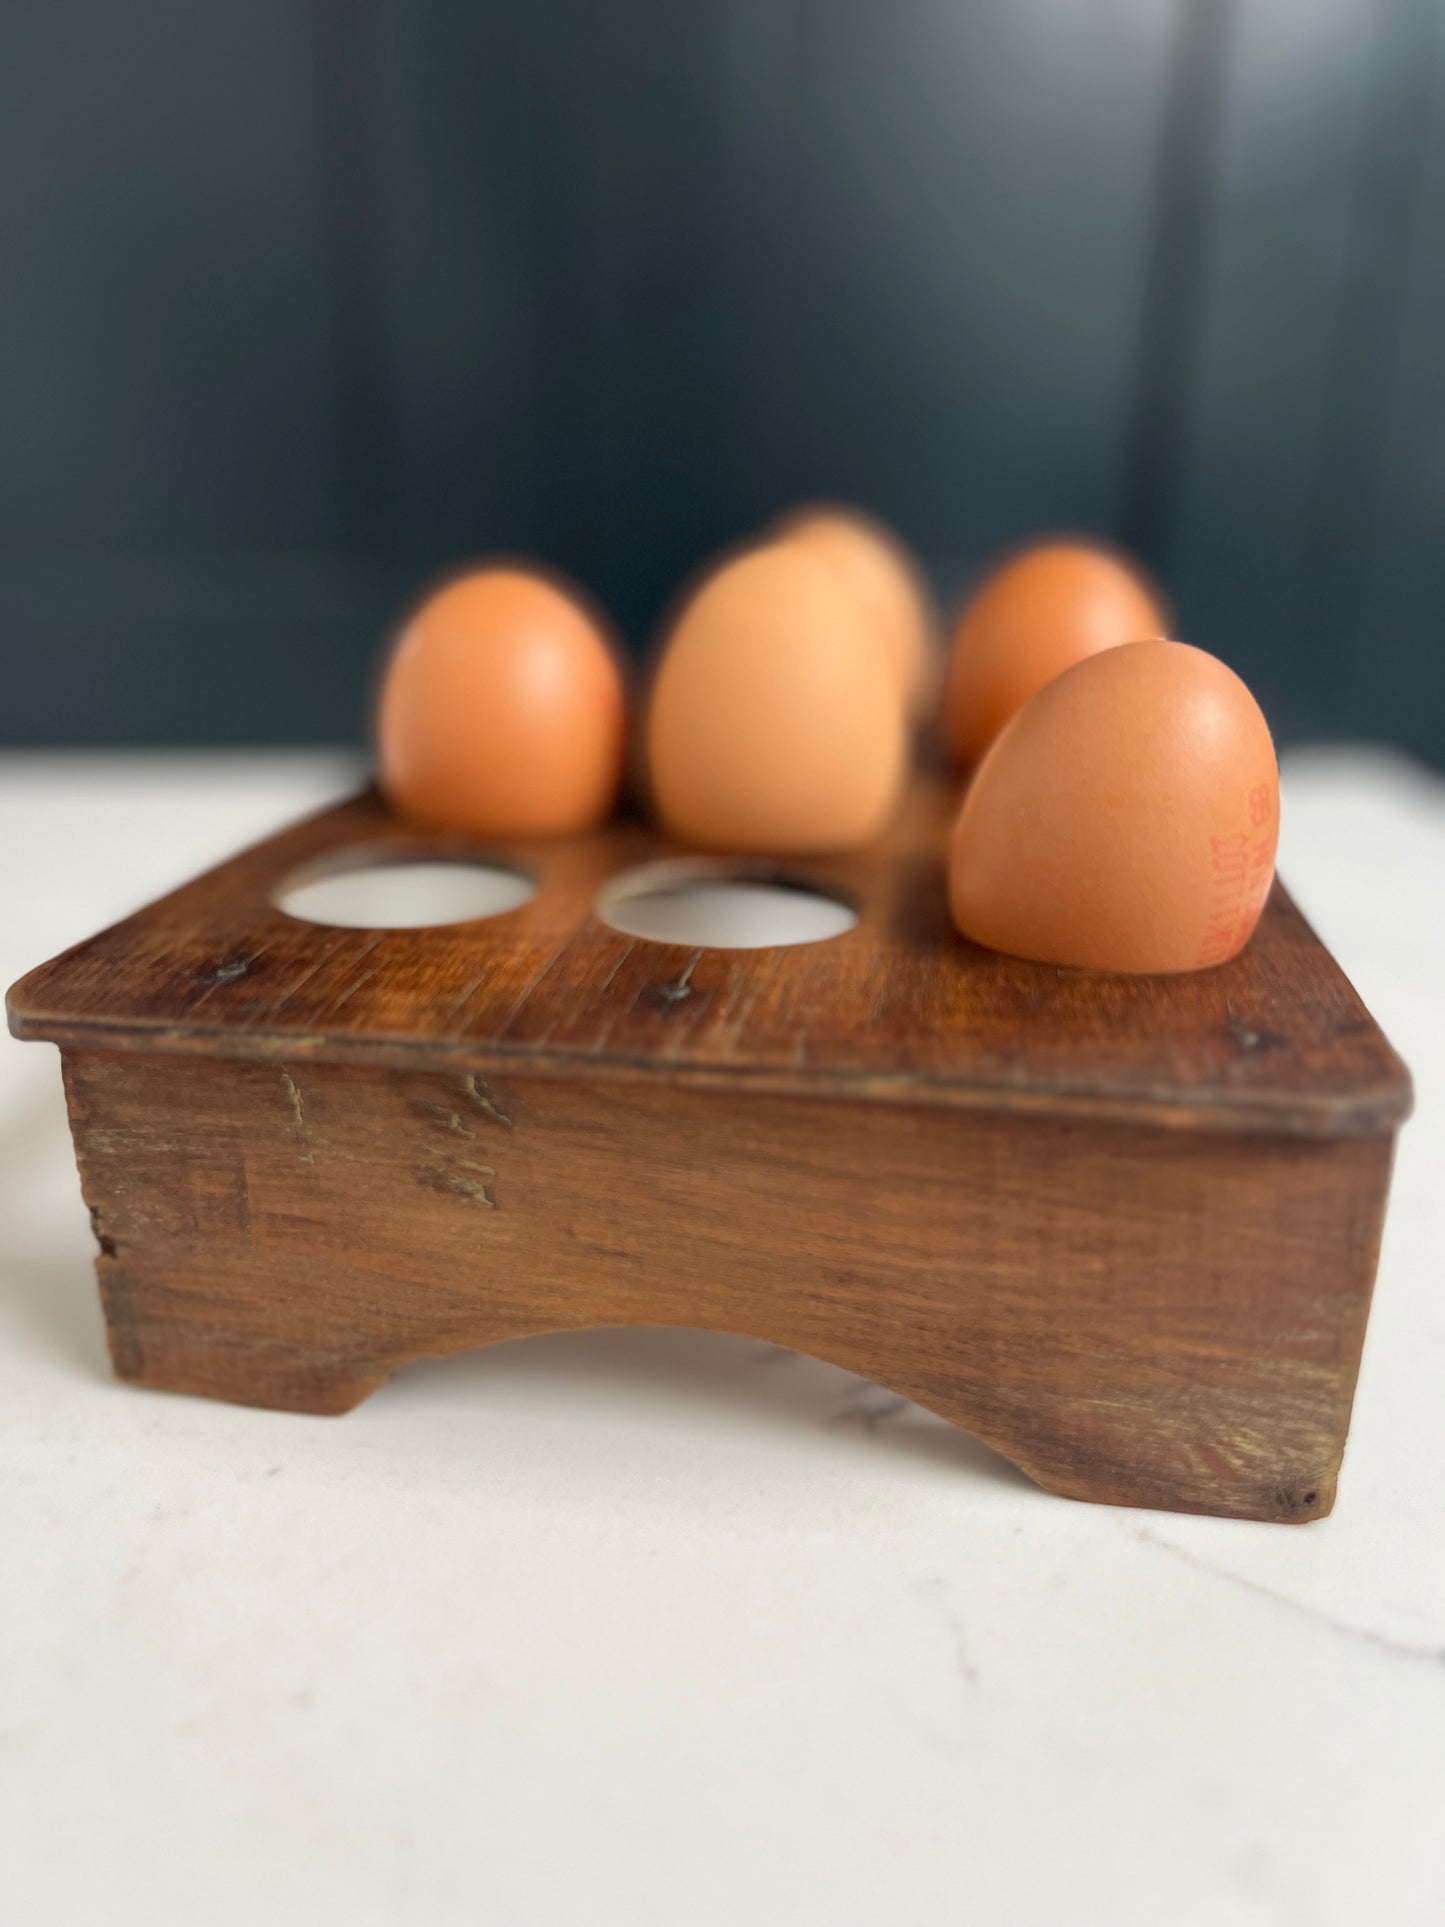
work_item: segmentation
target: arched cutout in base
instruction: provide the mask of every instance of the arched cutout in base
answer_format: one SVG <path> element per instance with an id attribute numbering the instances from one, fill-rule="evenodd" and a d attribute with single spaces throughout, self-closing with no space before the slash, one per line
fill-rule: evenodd
<path id="1" fill-rule="evenodd" d="M 677 1458 L 677 1478 L 685 1481 L 691 1457 L 706 1440 L 716 1454 L 743 1453 L 754 1467 L 760 1451 L 779 1450 L 781 1478 L 831 1457 L 837 1477 L 867 1473 L 859 1458 L 916 1465 L 939 1474 L 1027 1488 L 1026 1475 L 968 1433 L 906 1399 L 823 1359 L 748 1337 L 687 1327 L 636 1326 L 557 1332 L 474 1348 L 406 1366 L 382 1387 L 373 1402 L 396 1435 L 439 1405 L 455 1420 L 474 1403 L 518 1435 L 519 1450 L 556 1425 L 570 1442 L 570 1452 L 594 1425 L 634 1430 Z"/>
<path id="2" fill-rule="evenodd" d="M 908 1107 L 879 1108 L 638 1081 L 518 1080 L 305 1061 L 251 1061 L 68 1052 L 67 1083 L 116 1371 L 137 1384 L 308 1413 L 341 1414 L 411 1362 L 544 1332 L 655 1326 L 733 1333 L 817 1358 L 904 1397 L 976 1438 L 1050 1492 L 1102 1502 L 1280 1520 L 1320 1517 L 1333 1501 L 1365 1298 L 1321 1295 L 1320 1264 L 1349 1262 L 1370 1228 L 1343 1182 L 1334 1196 L 1308 1184 L 1313 1216 L 1281 1212 L 1277 1236 L 1257 1205 L 1301 1189 L 1311 1175 L 1289 1142 L 1218 1140 L 1207 1168 L 1171 1134 Z M 1369 1141 L 1330 1149 L 1336 1178 L 1380 1148 Z M 1321 1373 L 1318 1323 L 1333 1316 L 1338 1373 Z M 1246 1267 L 1233 1228 L 1242 1214 L 1253 1227 Z M 1123 1157 L 1148 1181 L 1119 1190 Z M 1101 1184 L 1113 1184 L 1107 1219 L 1096 1209 Z"/>

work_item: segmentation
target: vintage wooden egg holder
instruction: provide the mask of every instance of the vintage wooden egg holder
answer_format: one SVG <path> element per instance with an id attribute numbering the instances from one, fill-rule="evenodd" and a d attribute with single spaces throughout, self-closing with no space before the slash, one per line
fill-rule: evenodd
<path id="1" fill-rule="evenodd" d="M 1373 1282 L 1396 1129 L 1410 1107 L 1408 1075 L 1330 956 L 1278 886 L 1249 949 L 1224 968 L 1177 978 L 1117 978 L 1029 965 L 964 944 L 947 924 L 942 875 L 947 793 L 925 777 L 883 847 L 857 858 L 800 865 L 795 873 L 856 907 L 857 926 L 830 941 L 761 951 L 687 950 L 626 938 L 596 914 L 601 886 L 673 849 L 635 821 L 572 841 L 487 852 L 536 876 L 532 900 L 487 922 L 384 931 L 318 927 L 283 914 L 272 898 L 296 874 L 349 860 L 479 854 L 405 829 L 369 794 L 292 827 L 27 976 L 9 998 L 15 1034 L 58 1042 L 116 1372 L 142 1385 L 304 1412 L 343 1413 L 410 1360 L 533 1333 L 607 1325 L 670 1324 L 744 1333 L 839 1363 L 964 1426 L 1055 1494 L 1278 1521 L 1318 1518 L 1332 1506 Z"/>

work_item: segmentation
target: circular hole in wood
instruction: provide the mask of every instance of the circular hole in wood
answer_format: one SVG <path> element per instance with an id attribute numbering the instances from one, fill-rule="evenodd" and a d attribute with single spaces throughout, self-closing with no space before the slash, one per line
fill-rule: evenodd
<path id="1" fill-rule="evenodd" d="M 698 948 L 751 949 L 812 943 L 839 936 L 856 925 L 857 913 L 841 896 L 804 879 L 769 866 L 746 865 L 721 859 L 655 863 L 611 879 L 598 893 L 594 907 L 599 918 L 620 933 L 654 942 Z"/>
<path id="2" fill-rule="evenodd" d="M 293 874 L 274 894 L 275 907 L 300 920 L 326 926 L 369 929 L 412 928 L 458 924 L 501 915 L 524 904 L 535 894 L 535 879 L 518 870 L 477 857 L 385 857 L 361 851 Z"/>

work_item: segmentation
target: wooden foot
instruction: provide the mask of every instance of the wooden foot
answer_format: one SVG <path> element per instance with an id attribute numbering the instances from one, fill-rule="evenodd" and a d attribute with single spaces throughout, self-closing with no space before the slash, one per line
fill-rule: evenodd
<path id="1" fill-rule="evenodd" d="M 356 1407 L 390 1375 L 396 1363 L 361 1354 L 348 1342 L 345 1322 L 338 1317 L 332 1332 L 321 1331 L 303 1308 L 271 1304 L 260 1318 L 242 1302 L 232 1306 L 221 1294 L 225 1283 L 212 1271 L 204 1300 L 140 1252 L 130 1264 L 102 1252 L 97 1264 L 112 1364 L 119 1379 L 150 1388 L 306 1414 L 339 1415 Z"/>

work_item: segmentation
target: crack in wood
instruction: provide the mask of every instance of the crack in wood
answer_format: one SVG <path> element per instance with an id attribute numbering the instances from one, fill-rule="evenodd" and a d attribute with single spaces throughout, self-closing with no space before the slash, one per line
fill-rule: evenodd
<path id="1" fill-rule="evenodd" d="M 264 1013 L 264 1021 L 268 1023 L 274 1021 L 284 1006 L 327 966 L 333 962 L 345 945 L 335 943 L 325 949 L 312 965 L 296 978 Z"/>
<path id="2" fill-rule="evenodd" d="M 329 1015 L 334 1017 L 337 1011 L 361 989 L 378 975 L 376 968 L 364 972 L 357 978 L 334 1000 Z"/>
<path id="3" fill-rule="evenodd" d="M 559 947 L 522 991 L 493 1034 L 499 1039 L 505 1036 L 527 1003 L 556 964 L 571 946 L 570 939 Z"/>
<path id="4" fill-rule="evenodd" d="M 488 981 L 490 972 L 482 972 L 470 978 L 463 990 L 441 1015 L 441 1024 L 448 1029 L 456 1024 L 470 999 L 481 986 Z"/>
<path id="5" fill-rule="evenodd" d="M 424 1099 L 412 1100 L 411 1108 L 415 1114 L 430 1122 L 439 1125 L 446 1133 L 468 1139 L 472 1138 L 474 1134 L 459 1113 L 443 1105 Z"/>
<path id="6" fill-rule="evenodd" d="M 457 1196 L 489 1210 L 497 1209 L 496 1200 L 491 1185 L 483 1180 L 496 1177 L 493 1167 L 473 1163 L 468 1160 L 456 1160 L 454 1165 L 437 1165 L 420 1167 L 416 1174 L 418 1182 L 445 1195 Z M 460 1164 L 466 1169 L 457 1169 Z"/>
<path id="7" fill-rule="evenodd" d="M 101 1253 L 106 1258 L 114 1260 L 117 1256 L 116 1240 L 103 1230 L 100 1212 L 98 1206 L 93 1205 L 89 1207 L 89 1219 L 93 1236 Z"/>
<path id="8" fill-rule="evenodd" d="M 463 1078 L 462 1088 L 469 1101 L 485 1115 L 509 1130 L 516 1129 L 514 1120 L 503 1108 L 496 1094 L 488 1084 L 475 1073 L 469 1073 Z M 471 1135 L 468 1131 L 463 1135 Z"/>
<path id="9" fill-rule="evenodd" d="M 634 941 L 629 941 L 607 974 L 596 989 L 599 996 L 608 990 L 635 950 L 636 946 Z"/>
<path id="10" fill-rule="evenodd" d="M 303 1147 L 303 1161 L 314 1166 L 314 1155 L 309 1137 L 303 1097 L 299 1087 L 287 1068 L 283 1063 L 278 1068 L 297 1136 Z"/>

